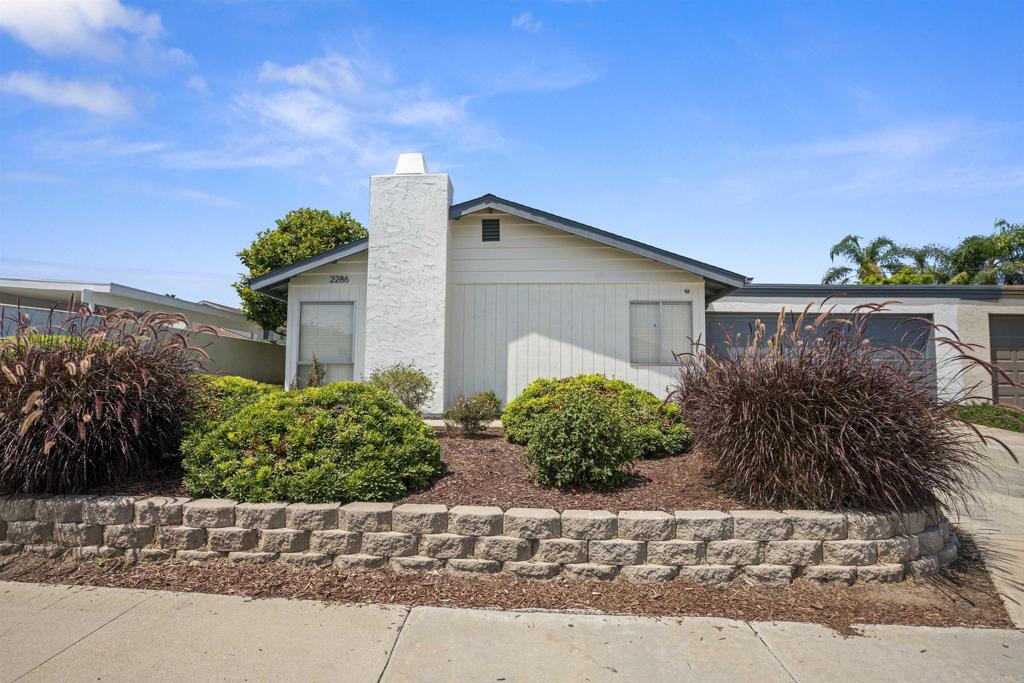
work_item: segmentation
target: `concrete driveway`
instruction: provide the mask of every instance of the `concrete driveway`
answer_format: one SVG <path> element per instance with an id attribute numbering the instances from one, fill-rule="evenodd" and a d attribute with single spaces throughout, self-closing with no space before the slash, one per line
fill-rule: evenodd
<path id="1" fill-rule="evenodd" d="M 1024 628 L 1024 434 L 1002 430 L 982 428 L 984 432 L 1001 440 L 1015 452 L 1022 462 L 1017 464 L 999 445 L 986 446 L 990 467 L 990 475 L 981 483 L 978 504 L 974 505 L 959 518 L 953 518 L 956 523 L 971 533 L 983 555 L 994 583 L 1001 595 L 1011 618 L 1019 628 Z"/>
<path id="2" fill-rule="evenodd" d="M 339 681 L 353 682 L 446 681 L 784 681 L 1024 681 L 1024 635 L 1018 631 L 865 626 L 865 637 L 843 638 L 822 627 L 808 624 L 747 622 L 704 618 L 660 619 L 578 614 L 337 605 L 276 599 L 252 600 L 229 596 L 97 588 L 79 588 L 0 582 L 0 682 L 19 681 Z"/>

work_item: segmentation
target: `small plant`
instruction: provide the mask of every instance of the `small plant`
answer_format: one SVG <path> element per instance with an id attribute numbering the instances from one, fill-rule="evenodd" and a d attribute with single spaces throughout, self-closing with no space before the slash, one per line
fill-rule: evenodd
<path id="1" fill-rule="evenodd" d="M 468 396 L 459 395 L 444 416 L 446 426 L 450 432 L 459 432 L 467 436 L 474 436 L 483 432 L 489 423 L 499 417 L 501 406 L 501 401 L 493 391 L 477 392 Z"/>
<path id="2" fill-rule="evenodd" d="M 309 374 L 306 381 L 306 387 L 310 388 L 323 386 L 326 375 L 326 369 L 323 364 L 320 363 L 315 353 L 314 352 Z"/>
<path id="3" fill-rule="evenodd" d="M 392 500 L 427 486 L 440 470 L 440 447 L 432 430 L 416 415 L 383 390 L 362 383 L 339 382 L 323 387 L 273 393 L 228 417 L 222 424 L 199 439 L 183 443 L 185 485 L 191 493 L 254 502 L 285 500 L 315 503 L 353 500 L 374 501 Z"/>
<path id="4" fill-rule="evenodd" d="M 528 444 L 539 419 L 546 414 L 568 394 L 584 391 L 590 391 L 614 398 L 619 404 L 629 433 L 639 449 L 641 458 L 664 453 L 673 454 L 688 450 L 691 440 L 691 431 L 682 419 L 678 406 L 673 403 L 661 401 L 651 393 L 622 380 L 610 379 L 602 375 L 594 374 L 558 379 L 541 378 L 530 383 L 506 408 L 502 416 L 502 422 L 507 441 L 522 445 Z"/>
<path id="5" fill-rule="evenodd" d="M 584 390 L 565 394 L 538 421 L 524 455 L 525 460 L 536 482 L 560 487 L 575 486 L 594 489 L 608 489 L 621 484 L 628 471 L 628 467 L 638 456 L 637 444 L 629 437 L 629 429 L 620 406 L 615 399 L 593 391 Z"/>
<path id="6" fill-rule="evenodd" d="M 368 379 L 369 384 L 382 389 L 392 394 L 407 408 L 415 412 L 419 413 L 434 391 L 435 384 L 427 375 L 412 364 L 398 363 L 387 368 L 374 370 Z"/>
<path id="7" fill-rule="evenodd" d="M 958 406 L 954 410 L 955 414 L 960 420 L 991 427 L 1018 432 L 1024 432 L 1024 410 L 1011 406 L 1001 404 L 977 403 L 978 404 Z"/>
<path id="8" fill-rule="evenodd" d="M 960 392 L 940 392 L 937 399 L 929 372 L 921 372 L 922 354 L 902 349 L 871 345 L 865 333 L 872 316 L 885 310 L 884 304 L 857 307 L 851 320 L 832 317 L 829 307 L 812 316 L 809 307 L 790 322 L 784 312 L 779 317 L 777 334 L 765 335 L 765 326 L 759 322 L 745 346 L 731 339 L 724 354 L 713 357 L 702 348 L 680 363 L 679 385 L 674 394 L 707 462 L 707 472 L 720 488 L 753 506 L 829 509 L 853 507 L 892 511 L 932 504 L 939 498 L 957 507 L 970 501 L 976 478 L 983 467 L 977 444 L 978 430 L 965 429 L 955 418 L 956 403 L 973 397 L 974 386 Z M 958 379 L 978 365 L 994 374 L 1000 369 L 971 355 L 972 347 L 942 333 L 942 329 L 922 318 L 922 332 L 934 336 L 936 345 L 949 348 L 958 368 L 953 374 Z"/>
<path id="9" fill-rule="evenodd" d="M 190 413 L 197 389 L 192 377 L 200 368 L 206 352 L 191 345 L 184 316 L 158 313 L 139 316 L 123 309 L 99 316 L 84 308 L 61 315 L 65 322 L 45 329 L 53 334 L 39 334 L 17 310 L 3 321 L 13 327 L 13 335 L 0 340 L 0 493 L 76 492 L 138 473 L 178 448 L 185 419 Z"/>

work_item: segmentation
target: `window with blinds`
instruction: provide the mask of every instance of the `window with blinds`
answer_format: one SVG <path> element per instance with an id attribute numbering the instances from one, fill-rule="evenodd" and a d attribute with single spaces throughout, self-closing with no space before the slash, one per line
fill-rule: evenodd
<path id="1" fill-rule="evenodd" d="M 297 379 L 300 386 L 305 386 L 312 369 L 314 354 L 318 363 L 324 366 L 325 374 L 324 383 L 353 380 L 354 374 L 353 354 L 354 346 L 354 304 L 350 302 L 301 302 L 300 309 Z"/>
<path id="2" fill-rule="evenodd" d="M 688 302 L 630 302 L 630 363 L 640 365 L 674 365 L 676 361 L 673 354 L 692 352 L 692 304 Z"/>

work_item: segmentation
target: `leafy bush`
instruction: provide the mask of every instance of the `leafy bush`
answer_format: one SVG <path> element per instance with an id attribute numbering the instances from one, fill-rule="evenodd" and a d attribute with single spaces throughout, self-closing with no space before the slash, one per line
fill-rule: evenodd
<path id="1" fill-rule="evenodd" d="M 954 409 L 954 413 L 958 419 L 969 422 L 1011 431 L 1024 432 L 1024 411 L 1013 407 L 1002 405 L 995 405 L 988 403 L 978 403 L 980 404 L 958 406 Z"/>
<path id="2" fill-rule="evenodd" d="M 607 489 L 620 484 L 627 472 L 628 465 L 638 457 L 637 443 L 629 437 L 629 427 L 620 404 L 614 397 L 587 389 L 562 394 L 537 421 L 524 457 L 534 479 L 538 483 L 559 486 L 578 486 L 586 488 Z"/>
<path id="3" fill-rule="evenodd" d="M 789 328 L 780 314 L 778 333 L 768 336 L 760 322 L 746 347 L 734 342 L 718 360 L 700 351 L 680 364 L 680 384 L 675 394 L 686 420 L 694 429 L 696 445 L 706 457 L 708 473 L 722 489 L 754 506 L 832 509 L 851 506 L 891 511 L 935 502 L 937 495 L 954 503 L 968 502 L 980 465 L 975 436 L 950 418 L 952 400 L 936 398 L 929 373 L 920 372 L 920 358 L 911 351 L 871 345 L 864 333 L 872 316 L 885 307 L 875 305 L 856 308 L 852 320 L 835 320 L 828 310 L 812 318 L 806 309 Z M 936 335 L 936 343 L 957 345 L 956 361 L 991 365 L 967 355 L 968 345 Z M 933 334 L 938 330 L 924 319 L 920 324 Z"/>
<path id="4" fill-rule="evenodd" d="M 452 431 L 458 431 L 465 435 L 470 436 L 478 434 L 484 431 L 489 423 L 500 415 L 501 401 L 493 391 L 477 392 L 468 396 L 459 395 L 444 416 L 447 428 Z"/>
<path id="5" fill-rule="evenodd" d="M 641 457 L 647 457 L 661 453 L 679 453 L 687 450 L 691 442 L 691 431 L 682 419 L 677 405 L 661 401 L 652 394 L 622 380 L 611 379 L 599 374 L 592 374 L 560 379 L 539 379 L 532 382 L 507 406 L 501 418 L 508 442 L 524 445 L 528 443 L 539 419 L 568 394 L 584 391 L 592 391 L 614 398 L 620 406 L 630 438 L 636 443 Z"/>
<path id="6" fill-rule="evenodd" d="M 393 394 L 406 408 L 418 413 L 434 391 L 434 382 L 427 375 L 412 364 L 399 363 L 384 369 L 377 369 L 372 372 L 368 382 L 372 385 Z"/>
<path id="7" fill-rule="evenodd" d="M 265 397 L 281 391 L 281 387 L 236 376 L 197 375 L 194 379 L 198 389 L 194 410 L 186 425 L 186 431 L 191 436 L 201 436 L 214 429 L 229 417 Z"/>
<path id="8" fill-rule="evenodd" d="M 190 345 L 189 337 L 177 327 L 188 323 L 183 316 L 156 313 L 140 316 L 121 310 L 102 316 L 83 311 L 69 312 L 64 323 L 51 334 L 41 335 L 23 318 L 15 322 L 14 335 L 0 340 L 0 492 L 75 492 L 138 473 L 178 447 L 182 432 L 182 418 L 190 413 L 196 390 L 191 376 L 200 369 L 205 352 Z"/>
<path id="9" fill-rule="evenodd" d="M 428 485 L 440 468 L 440 447 L 431 429 L 419 417 L 386 392 L 366 384 L 343 382 L 322 387 L 274 393 L 228 417 L 221 425 L 195 442 L 185 442 L 183 450 L 186 487 L 194 494 L 220 496 L 250 502 L 288 500 L 314 503 L 353 500 L 377 501 L 394 499 Z"/>

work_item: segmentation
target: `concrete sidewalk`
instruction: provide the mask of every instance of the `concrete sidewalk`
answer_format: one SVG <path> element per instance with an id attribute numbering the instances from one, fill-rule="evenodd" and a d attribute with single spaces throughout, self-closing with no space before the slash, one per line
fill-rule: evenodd
<path id="1" fill-rule="evenodd" d="M 76 588 L 0 582 L 0 681 L 366 681 L 692 681 L 934 681 L 1024 681 L 1024 635 L 1018 631 L 865 626 L 865 637 L 842 638 L 824 627 L 808 624 L 747 622 L 707 618 L 659 619 L 577 614 L 336 605 L 275 599 L 251 600 L 228 596 L 96 588 Z"/>

